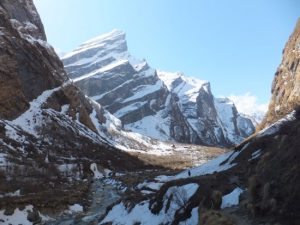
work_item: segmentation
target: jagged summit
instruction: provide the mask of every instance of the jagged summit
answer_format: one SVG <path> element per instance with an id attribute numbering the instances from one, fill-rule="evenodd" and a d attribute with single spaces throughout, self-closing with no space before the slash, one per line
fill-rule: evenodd
<path id="1" fill-rule="evenodd" d="M 123 31 L 118 29 L 114 29 L 108 33 L 102 34 L 87 41 L 82 44 L 83 45 L 85 45 L 93 43 L 101 43 L 106 41 L 110 41 L 118 39 L 126 39 L 126 33 Z"/>
<path id="2" fill-rule="evenodd" d="M 127 51 L 126 35 L 125 32 L 115 29 L 114 30 L 110 32 L 91 39 L 87 41 L 82 44 L 72 52 L 65 55 L 64 55 L 63 59 L 66 59 L 83 52 L 92 52 L 97 51 L 101 48 L 108 48 L 114 50 L 114 51 L 109 53 L 113 54 L 112 53 L 118 54 L 119 53 L 123 53 Z"/>
<path id="3" fill-rule="evenodd" d="M 176 93 L 179 97 L 183 97 L 191 101 L 196 102 L 198 94 L 199 94 L 199 90 L 203 89 L 207 92 L 210 92 L 210 83 L 207 81 L 187 76 L 181 72 L 175 72 L 175 73 L 158 70 L 157 73 L 159 77 L 164 83 L 168 88 L 169 91 Z"/>
<path id="4" fill-rule="evenodd" d="M 189 86 L 184 88 L 188 89 L 201 89 L 201 87 L 205 86 L 209 87 L 210 85 L 210 83 L 208 81 L 202 80 L 192 77 L 187 76 L 182 72 L 169 72 L 161 70 L 157 70 L 158 75 L 161 80 L 163 80 L 166 85 L 170 91 L 176 88 L 180 89 L 182 88 L 178 87 L 180 84 L 184 86 Z"/>
<path id="5" fill-rule="evenodd" d="M 176 73 L 157 71 L 149 66 L 145 60 L 135 59 L 128 51 L 124 32 L 115 30 L 86 42 L 70 53 L 65 56 L 62 60 L 69 75 L 83 91 L 87 95 L 100 104 L 123 122 L 126 129 L 160 140 L 209 145 L 230 146 L 238 143 L 253 132 L 254 128 L 250 120 L 244 119 L 246 130 L 240 133 L 237 122 L 240 116 L 233 104 L 231 114 L 224 115 L 218 109 L 211 91 L 209 82 L 187 76 L 182 73 Z M 227 125 L 224 125 L 224 117 Z"/>
<path id="6" fill-rule="evenodd" d="M 94 74 L 99 69 L 102 71 L 108 71 L 103 67 L 111 68 L 120 66 L 127 63 L 129 67 L 132 67 L 135 71 L 139 72 L 143 72 L 146 76 L 150 76 L 155 74 L 154 70 L 150 68 L 145 60 L 139 60 L 131 56 L 127 49 L 127 45 L 125 32 L 116 29 L 108 33 L 101 35 L 86 42 L 81 45 L 73 51 L 63 56 L 62 60 L 64 61 L 65 67 L 68 71 L 71 78 L 75 79 L 83 74 L 81 67 L 85 68 L 84 69 L 84 73 L 87 74 L 89 73 Z"/>

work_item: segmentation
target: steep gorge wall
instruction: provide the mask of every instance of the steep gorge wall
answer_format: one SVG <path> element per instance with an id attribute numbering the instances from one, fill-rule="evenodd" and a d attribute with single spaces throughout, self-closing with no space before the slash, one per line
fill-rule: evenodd
<path id="1" fill-rule="evenodd" d="M 0 2 L 0 91 L 0 117 L 6 119 L 13 119 L 17 117 L 29 107 L 29 102 L 41 94 L 44 90 L 51 89 L 60 85 L 68 79 L 66 74 L 60 61 L 51 47 L 45 48 L 47 44 L 44 29 L 38 14 L 31 0 L 22 1 L 12 0 L 13 1 L 4 0 Z"/>
<path id="2" fill-rule="evenodd" d="M 300 19 L 298 19 L 296 26 L 285 47 L 283 51 L 283 56 L 282 61 L 275 74 L 275 77 L 272 84 L 272 95 L 268 111 L 262 123 L 258 128 L 258 130 L 262 129 L 267 126 L 273 123 L 284 116 L 288 113 L 300 106 Z"/>

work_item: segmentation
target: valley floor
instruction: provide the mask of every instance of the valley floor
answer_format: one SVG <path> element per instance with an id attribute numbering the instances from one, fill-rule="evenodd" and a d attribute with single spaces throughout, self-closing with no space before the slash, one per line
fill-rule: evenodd
<path id="1" fill-rule="evenodd" d="M 178 143 L 172 144 L 168 143 L 164 143 L 167 150 L 167 154 L 153 154 L 149 153 L 145 154 L 135 151 L 129 152 L 130 154 L 137 157 L 142 161 L 147 164 L 162 167 L 169 169 L 178 170 L 185 169 L 201 165 L 211 159 L 224 153 L 229 150 L 224 148 L 210 147 L 197 145 L 183 144 Z"/>
<path id="2" fill-rule="evenodd" d="M 151 154 L 138 152 L 131 152 L 130 154 L 149 164 L 155 165 L 157 169 L 141 169 L 135 172 L 113 173 L 114 172 L 106 173 L 98 169 L 104 174 L 104 178 L 91 180 L 88 193 L 83 197 L 82 201 L 73 205 L 69 205 L 69 209 L 61 210 L 65 207 L 60 206 L 56 213 L 53 209 L 49 211 L 45 205 L 45 209 L 40 209 L 39 215 L 43 222 L 42 223 L 47 225 L 96 224 L 101 221 L 101 217 L 105 215 L 107 208 L 117 203 L 121 200 L 128 199 L 132 204 L 147 198 L 155 193 L 159 187 L 155 180 L 156 177 L 162 176 L 164 177 L 173 176 L 184 169 L 203 164 L 212 158 L 225 152 L 226 149 L 215 148 L 202 146 L 179 144 L 169 145 L 173 147 L 171 153 L 164 155 Z M 25 220 L 30 224 L 35 224 L 27 221 L 27 214 L 26 209 L 20 211 L 22 215 L 16 214 L 17 208 L 6 216 L 7 210 L 0 211 L 3 215 L 0 221 L 1 224 L 12 224 L 21 222 Z M 22 196 L 12 196 L 12 198 L 19 198 L 22 203 Z M 68 192 L 73 190 L 64 190 Z"/>

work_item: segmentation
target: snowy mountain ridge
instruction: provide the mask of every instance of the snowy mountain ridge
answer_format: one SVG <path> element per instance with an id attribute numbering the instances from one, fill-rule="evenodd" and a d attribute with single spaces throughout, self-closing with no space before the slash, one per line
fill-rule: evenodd
<path id="1" fill-rule="evenodd" d="M 154 134 L 179 135 L 186 140 L 192 136 L 208 142 L 223 136 L 226 141 L 249 128 L 237 112 L 233 103 L 226 98 L 216 98 L 212 95 L 209 83 L 187 79 L 183 76 L 166 82 L 159 78 L 157 72 L 149 67 L 145 61 L 131 61 L 126 50 L 118 53 L 122 58 L 113 57 L 115 49 L 106 50 L 97 47 L 99 40 L 109 41 L 111 37 L 97 38 L 95 42 L 87 44 L 87 50 L 81 49 L 78 54 L 70 54 L 74 60 L 82 60 L 80 65 L 70 61 L 72 67 L 79 66 L 74 73 L 79 75 L 76 83 L 90 88 L 86 89 L 97 101 L 91 100 L 69 79 L 52 47 L 47 44 L 45 32 L 32 0 L 1 0 L 0 5 L 0 39 L 2 50 L 0 68 L 0 223 L 5 224 L 182 224 L 195 225 L 209 220 L 221 224 L 269 224 L 300 225 L 299 210 L 299 151 L 300 111 L 295 100 L 295 110 L 265 128 L 228 152 L 207 163 L 202 163 L 227 150 L 193 145 L 163 143 L 123 129 L 122 122 L 108 111 L 118 111 L 126 126 L 133 122 L 141 122 L 140 129 L 152 125 Z M 299 45 L 300 21 L 291 39 L 291 47 L 286 49 L 284 53 L 292 53 Z M 289 72 L 298 74 L 299 54 L 289 64 L 284 64 Z M 96 63 L 90 59 L 98 53 L 102 55 Z M 199 132 L 198 127 L 206 127 L 204 133 Z M 178 151 L 177 158 L 168 154 Z M 155 152 L 166 157 L 153 157 Z M 121 146 L 131 153 L 120 151 Z M 294 78 L 290 77 L 288 82 L 295 83 Z M 179 173 L 175 169 L 188 168 Z M 78 78 L 97 71 L 83 79 Z M 158 125 L 167 130 L 158 131 Z M 226 207 L 230 207 L 228 211 L 222 211 Z M 125 107 L 136 108 L 130 111 Z M 144 151 L 151 154 L 139 154 Z M 100 86 L 102 93 L 97 92 Z"/>
<path id="2" fill-rule="evenodd" d="M 108 111 L 121 120 L 125 128 L 137 133 L 164 141 L 174 141 L 186 143 L 223 146 L 231 146 L 237 144 L 254 132 L 254 127 L 251 121 L 238 113 L 233 103 L 226 112 L 217 105 L 217 101 L 211 92 L 209 82 L 186 76 L 182 73 L 176 73 L 157 71 L 149 66 L 145 60 L 135 59 L 128 51 L 126 39 L 126 35 L 123 31 L 113 30 L 113 31 L 87 41 L 71 52 L 65 55 L 62 60 L 69 75 L 85 94 L 102 105 Z"/>

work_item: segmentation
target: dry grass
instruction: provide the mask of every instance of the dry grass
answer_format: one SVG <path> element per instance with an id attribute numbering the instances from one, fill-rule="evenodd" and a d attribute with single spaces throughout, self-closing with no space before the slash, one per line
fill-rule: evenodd
<path id="1" fill-rule="evenodd" d="M 140 160 L 149 165 L 158 166 L 163 167 L 167 169 L 178 170 L 189 168 L 203 163 L 228 151 L 225 149 L 213 147 L 186 145 L 186 147 L 181 147 L 182 150 L 173 151 L 173 153 L 169 155 L 157 155 L 144 153 L 140 153 L 130 152 L 131 155 L 136 157 Z"/>
<path id="2" fill-rule="evenodd" d="M 177 170 L 186 168 L 194 166 L 191 160 L 188 156 L 182 156 L 178 154 L 168 155 L 164 155 L 160 156 L 152 154 L 134 153 L 132 153 L 132 155 L 137 157 L 141 160 L 147 164 L 157 166 L 161 166 L 166 168 L 171 169 Z"/>
<path id="3" fill-rule="evenodd" d="M 231 219 L 226 216 L 221 212 L 219 211 L 209 210 L 202 213 L 200 213 L 200 219 L 199 224 L 204 225 L 235 225 L 235 224 Z"/>

